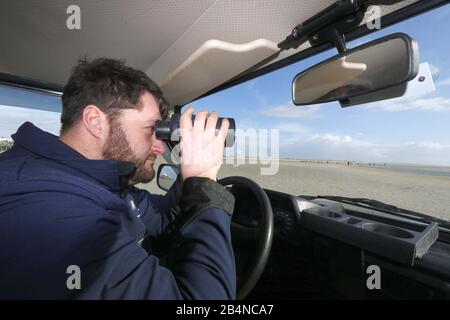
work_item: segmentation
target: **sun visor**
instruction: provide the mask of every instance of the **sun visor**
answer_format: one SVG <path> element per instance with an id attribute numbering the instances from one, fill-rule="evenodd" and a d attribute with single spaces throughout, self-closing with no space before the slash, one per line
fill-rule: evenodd
<path id="1" fill-rule="evenodd" d="M 260 39 L 244 44 L 234 44 L 218 40 L 210 40 L 206 42 L 187 59 L 166 77 L 157 76 L 158 79 L 165 78 L 165 80 L 158 81 L 164 95 L 171 105 L 182 105 L 200 96 L 227 81 L 277 52 L 279 50 L 276 43 L 265 39 Z"/>

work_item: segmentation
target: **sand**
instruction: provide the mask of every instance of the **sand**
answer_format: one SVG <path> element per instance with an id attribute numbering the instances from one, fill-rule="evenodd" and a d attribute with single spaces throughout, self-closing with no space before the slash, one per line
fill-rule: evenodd
<path id="1" fill-rule="evenodd" d="M 280 160 L 279 170 L 276 175 L 268 176 L 261 175 L 260 165 L 249 164 L 236 166 L 227 164 L 223 165 L 219 172 L 219 178 L 230 176 L 244 176 L 258 182 L 262 187 L 295 195 L 330 195 L 352 197 L 361 197 L 374 199 L 403 208 L 444 219 L 450 221 L 450 177 L 425 175 L 411 173 L 388 171 L 377 168 L 371 168 L 352 165 L 329 163 L 308 163 L 290 160 Z M 146 185 L 140 186 L 152 192 L 160 194 L 165 193 L 156 186 L 156 180 Z M 155 163 L 155 170 L 162 161 Z"/>

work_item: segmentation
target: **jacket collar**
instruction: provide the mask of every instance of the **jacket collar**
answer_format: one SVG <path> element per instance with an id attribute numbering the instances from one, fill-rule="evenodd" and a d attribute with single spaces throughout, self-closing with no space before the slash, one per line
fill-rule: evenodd
<path id="1" fill-rule="evenodd" d="M 26 122 L 19 127 L 16 133 L 12 135 L 14 143 L 26 149 L 32 153 L 40 156 L 66 165 L 98 181 L 106 186 L 112 191 L 119 191 L 127 187 L 129 175 L 135 170 L 134 164 L 129 162 L 110 160 L 92 160 L 88 159 L 61 141 L 59 137 L 44 131 L 35 126 L 31 122 Z"/>

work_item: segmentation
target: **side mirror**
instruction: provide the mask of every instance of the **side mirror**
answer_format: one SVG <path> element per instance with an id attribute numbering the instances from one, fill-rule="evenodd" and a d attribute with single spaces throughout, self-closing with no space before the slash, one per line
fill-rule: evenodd
<path id="1" fill-rule="evenodd" d="M 169 190 L 176 180 L 178 175 L 180 172 L 179 168 L 177 166 L 169 164 L 162 164 L 158 167 L 157 178 L 157 184 L 160 189 L 167 191 Z"/>
<path id="2" fill-rule="evenodd" d="M 397 33 L 376 40 L 344 52 L 312 67 L 298 74 L 293 81 L 293 104 L 298 105 L 305 105 L 336 101 L 343 103 L 350 98 L 398 86 L 412 80 L 417 75 L 419 68 L 419 49 L 416 41 L 404 33 Z M 366 102 L 378 101 L 384 99 L 381 95 L 373 95 L 371 100 Z"/>

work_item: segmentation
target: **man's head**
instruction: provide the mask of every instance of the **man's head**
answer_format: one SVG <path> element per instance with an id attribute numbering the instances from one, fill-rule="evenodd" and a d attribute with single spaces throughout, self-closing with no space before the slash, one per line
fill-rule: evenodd
<path id="1" fill-rule="evenodd" d="M 162 155 L 164 151 L 164 143 L 155 138 L 154 127 L 155 121 L 167 118 L 168 108 L 159 88 L 144 72 L 125 66 L 122 61 L 104 58 L 100 58 L 90 62 L 83 60 L 75 67 L 63 91 L 62 99 L 61 132 L 61 139 L 90 159 L 120 160 L 133 162 L 137 168 L 130 180 L 131 183 L 148 182 L 154 177 L 153 163 L 157 155 Z"/>

